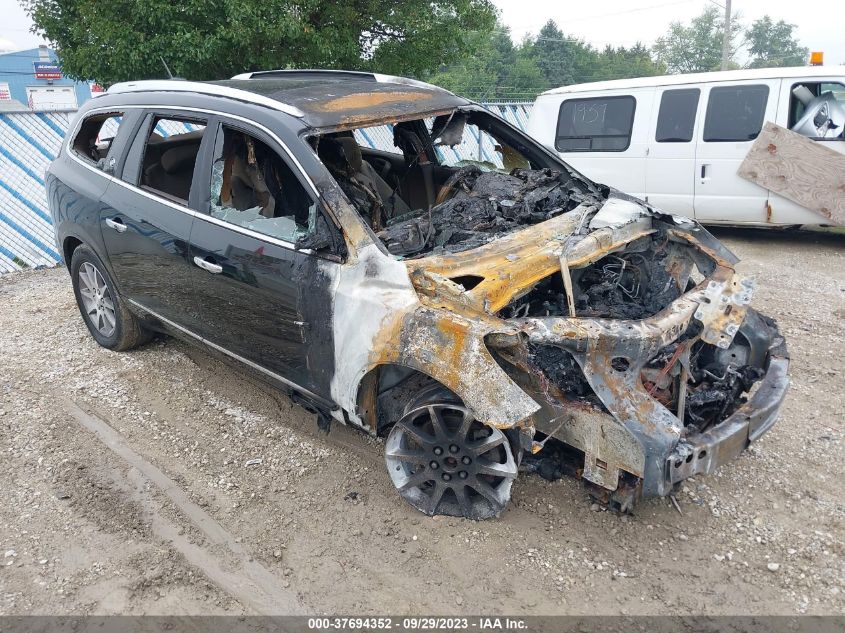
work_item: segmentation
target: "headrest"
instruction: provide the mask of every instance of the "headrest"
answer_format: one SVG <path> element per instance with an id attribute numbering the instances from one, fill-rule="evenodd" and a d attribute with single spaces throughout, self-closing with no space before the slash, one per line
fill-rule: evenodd
<path id="1" fill-rule="evenodd" d="M 348 165 L 354 173 L 361 170 L 362 162 L 362 155 L 361 150 L 353 136 L 348 136 L 336 138 L 342 147 L 344 156 Z"/>
<path id="2" fill-rule="evenodd" d="M 160 162 L 165 172 L 169 174 L 173 174 L 183 170 L 194 165 L 198 151 L 198 146 L 193 144 L 189 144 L 172 148 L 165 151 L 161 157 Z"/>

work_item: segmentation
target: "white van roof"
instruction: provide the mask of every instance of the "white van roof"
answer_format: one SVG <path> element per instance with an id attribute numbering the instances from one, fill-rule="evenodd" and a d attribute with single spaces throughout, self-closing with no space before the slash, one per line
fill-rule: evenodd
<path id="1" fill-rule="evenodd" d="M 827 76 L 845 77 L 845 66 L 808 66 L 743 70 L 722 71 L 703 73 L 666 75 L 575 84 L 552 89 L 540 94 L 547 95 L 592 91 L 613 90 L 672 85 L 696 84 L 703 83 L 761 79 Z"/>

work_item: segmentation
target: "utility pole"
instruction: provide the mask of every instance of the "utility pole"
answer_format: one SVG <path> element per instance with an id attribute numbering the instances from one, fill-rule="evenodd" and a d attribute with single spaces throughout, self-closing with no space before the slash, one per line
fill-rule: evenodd
<path id="1" fill-rule="evenodd" d="M 721 70 L 727 70 L 730 56 L 731 32 L 731 0 L 725 0 L 725 6 L 724 27 L 722 49 Z"/>

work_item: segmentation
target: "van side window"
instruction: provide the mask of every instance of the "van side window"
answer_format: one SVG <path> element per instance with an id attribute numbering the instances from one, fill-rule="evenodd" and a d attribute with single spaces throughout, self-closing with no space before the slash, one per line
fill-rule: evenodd
<path id="1" fill-rule="evenodd" d="M 705 118 L 703 140 L 707 142 L 742 142 L 756 139 L 762 128 L 769 91 L 767 85 L 745 85 L 743 86 L 717 87 L 711 89 Z"/>
<path id="2" fill-rule="evenodd" d="M 665 90 L 662 95 L 657 120 L 655 140 L 659 142 L 690 142 L 692 139 L 700 92 L 699 88 L 691 89 Z"/>
<path id="3" fill-rule="evenodd" d="M 845 112 L 845 85 L 839 82 L 822 81 L 822 82 L 802 81 L 791 85 L 790 92 L 788 128 L 815 140 L 843 140 L 842 119 Z M 825 125 L 829 119 L 833 120 L 833 126 Z M 808 113 L 808 106 L 812 111 Z"/>
<path id="4" fill-rule="evenodd" d="M 102 169 L 104 161 L 111 147 L 112 142 L 117 134 L 118 129 L 123 120 L 123 112 L 113 112 L 111 113 L 99 114 L 88 117 L 82 124 L 71 145 L 72 150 L 75 154 Z"/>
<path id="5" fill-rule="evenodd" d="M 184 203 L 188 201 L 197 156 L 205 129 L 205 122 L 189 119 L 157 117 L 154 121 L 146 143 L 139 182 L 142 187 Z"/>
<path id="6" fill-rule="evenodd" d="M 636 102 L 632 95 L 571 99 L 563 102 L 560 107 L 555 146 L 561 152 L 575 151 L 625 151 L 630 145 Z"/>

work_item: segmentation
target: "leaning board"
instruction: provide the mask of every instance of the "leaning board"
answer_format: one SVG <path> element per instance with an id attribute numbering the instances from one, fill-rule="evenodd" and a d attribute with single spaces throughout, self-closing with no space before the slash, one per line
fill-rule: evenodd
<path id="1" fill-rule="evenodd" d="M 817 142 L 768 121 L 737 171 L 740 176 L 782 196 L 821 215 L 833 224 L 845 225 L 845 156 Z"/>

